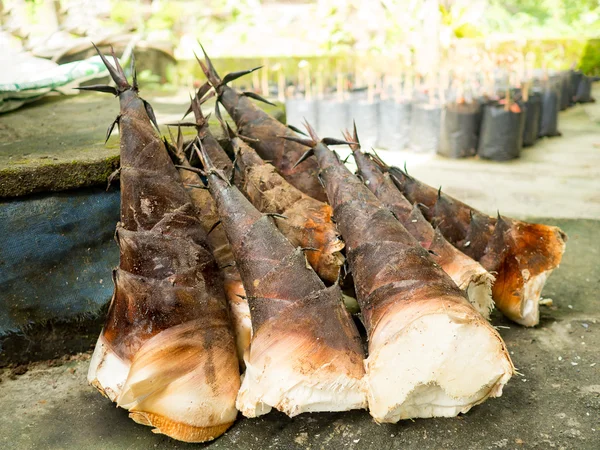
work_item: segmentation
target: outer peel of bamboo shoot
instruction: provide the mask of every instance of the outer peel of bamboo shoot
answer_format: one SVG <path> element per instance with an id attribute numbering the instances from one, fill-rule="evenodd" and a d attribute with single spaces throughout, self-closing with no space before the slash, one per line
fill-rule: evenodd
<path id="1" fill-rule="evenodd" d="M 208 182 L 244 283 L 251 311 L 253 331 L 251 344 L 245 355 L 246 371 L 236 404 L 244 415 L 251 417 L 267 413 L 273 407 L 291 416 L 307 411 L 339 411 L 365 407 L 363 353 L 358 332 L 343 304 L 341 291 L 337 285 L 327 288 L 308 264 L 302 250 L 295 248 L 277 229 L 270 218 L 257 211 L 235 186 L 229 185 L 224 176 L 213 168 L 205 153 L 202 161 L 208 169 Z"/>
<path id="2" fill-rule="evenodd" d="M 129 373 L 131 362 L 123 359 L 116 354 L 105 340 L 103 335 L 101 334 L 98 339 L 91 359 L 87 377 L 89 384 L 93 386 L 106 397 L 115 403 L 120 393 Z"/>
<path id="3" fill-rule="evenodd" d="M 200 107 L 201 99 L 197 97 L 191 102 L 198 126 L 198 135 L 208 156 L 217 169 L 222 170 L 227 177 L 232 176 L 236 185 L 260 212 L 285 216 L 276 220 L 277 227 L 293 245 L 305 248 L 308 261 L 323 280 L 333 283 L 337 280 L 345 258 L 340 252 L 343 248 L 343 243 L 331 218 L 332 211 L 330 206 L 301 192 L 275 171 L 274 167 L 266 162 L 222 121 L 220 111 L 216 109 L 216 116 L 222 122 L 225 132 L 229 136 L 237 165 L 234 172 L 233 163 L 210 132 Z"/>
<path id="4" fill-rule="evenodd" d="M 293 245 L 308 249 L 306 253 L 307 260 L 323 280 L 333 283 L 338 279 L 341 266 L 345 263 L 341 251 L 344 245 L 331 218 L 332 210 L 330 206 L 303 193 L 290 184 L 276 172 L 273 166 L 264 162 L 257 153 L 238 137 L 234 136 L 231 141 L 240 169 L 243 173 L 242 177 L 235 176 L 236 184 L 259 210 L 265 213 L 276 213 L 287 217 L 276 221 L 277 226 Z"/>
<path id="5" fill-rule="evenodd" d="M 290 129 L 255 105 L 248 96 L 243 95 L 222 82 L 210 60 L 205 52 L 206 64 L 202 63 L 202 68 L 205 74 L 217 92 L 219 100 L 235 122 L 240 134 L 255 139 L 252 145 L 260 156 L 274 165 L 282 176 L 291 184 L 304 193 L 323 202 L 328 201 L 325 193 L 317 177 L 318 168 L 315 158 L 310 158 L 295 168 L 295 164 L 304 152 L 304 148 L 297 143 L 280 139 L 279 136 L 296 136 Z"/>
<path id="6" fill-rule="evenodd" d="M 230 340 L 227 316 L 216 320 L 205 317 L 167 329 L 146 342 L 134 356 L 129 375 L 118 401 L 118 405 L 130 411 L 130 417 L 139 423 L 155 427 L 154 432 L 166 434 L 176 439 L 188 442 L 202 442 L 213 439 L 226 430 L 236 420 L 237 412 L 231 402 L 239 388 L 239 379 L 219 377 L 219 373 L 237 372 L 237 360 L 231 357 L 233 345 L 217 349 L 214 342 Z"/>
<path id="7" fill-rule="evenodd" d="M 422 215 L 418 206 L 414 206 L 410 215 L 405 216 L 394 207 L 398 204 L 390 203 L 389 207 L 400 219 L 407 229 L 430 253 L 433 260 L 440 265 L 445 272 L 449 275 L 459 288 L 465 292 L 468 300 L 482 316 L 488 319 L 494 306 L 492 295 L 492 290 L 495 279 L 481 264 L 459 251 L 444 238 L 439 229 L 434 229 Z M 390 189 L 395 189 L 386 175 Z M 402 195 L 397 189 L 397 194 Z"/>
<path id="8" fill-rule="evenodd" d="M 536 326 L 539 322 L 539 302 L 544 284 L 554 268 L 558 267 L 566 246 L 566 235 L 557 227 L 528 223 L 501 216 L 496 221 L 493 235 L 486 248 L 486 252 L 481 259 L 482 265 L 493 267 L 498 272 L 493 290 L 494 298 L 498 308 L 510 319 L 524 326 Z"/>
<path id="9" fill-rule="evenodd" d="M 525 326 L 536 326 L 539 321 L 539 301 L 544 284 L 547 278 L 559 265 L 566 247 L 567 235 L 558 227 L 534 224 L 505 217 L 490 217 L 447 195 L 409 176 L 398 168 L 391 167 L 390 172 L 397 187 L 410 201 L 425 205 L 424 214 L 433 224 L 438 224 L 445 237 L 455 246 L 466 254 L 478 260 L 485 269 L 496 274 L 496 280 L 492 289 L 493 298 L 497 308 L 507 317 L 515 322 Z"/>
<path id="10" fill-rule="evenodd" d="M 235 337 L 239 362 L 243 365 L 243 355 L 250 342 L 251 336 L 251 322 L 249 309 L 240 275 L 231 252 L 231 248 L 223 227 L 218 225 L 219 219 L 215 204 L 207 189 L 189 188 L 189 195 L 198 213 L 198 217 L 203 229 L 207 234 L 207 242 L 223 276 L 224 289 L 228 304 Z M 171 153 L 179 165 L 185 167 L 191 167 L 183 148 L 183 137 L 179 128 L 176 142 L 170 148 Z M 180 167 L 179 174 L 184 185 L 201 186 L 203 182 L 197 173 Z M 204 117 L 199 116 L 198 133 L 204 137 L 207 124 Z M 193 105 L 199 109 L 199 104 Z M 208 145 L 215 145 L 212 141 Z"/>
<path id="11" fill-rule="evenodd" d="M 340 295 L 339 288 L 335 286 L 318 292 L 309 301 L 313 309 L 312 320 L 302 320 L 291 306 L 276 318 L 263 324 L 253 337 L 252 344 L 246 358 L 246 370 L 236 405 L 245 416 L 254 417 L 269 412 L 272 407 L 292 417 L 304 412 L 341 411 L 366 408 L 365 390 L 363 378 L 362 356 L 356 346 L 350 351 L 330 345 L 320 345 L 320 341 L 327 341 L 329 332 L 333 327 L 340 328 L 339 315 L 352 335 L 355 331 L 347 325 L 350 319 L 339 300 Z"/>
<path id="12" fill-rule="evenodd" d="M 237 414 L 234 403 L 239 384 L 239 371 L 221 279 L 215 262 L 207 247 L 206 239 L 188 195 L 175 168 L 167 155 L 164 143 L 156 135 L 152 126 L 155 121 L 151 106 L 139 97 L 136 83 L 130 86 L 116 58 L 114 68 L 99 51 L 117 87 L 94 86 L 89 88 L 114 93 L 119 96 L 121 109 L 118 121 L 121 135 L 121 221 L 117 227 L 116 238 L 120 248 L 120 266 L 114 273 L 115 290 L 87 378 L 110 398 L 131 411 L 131 418 L 140 423 L 155 427 L 155 431 L 187 442 L 200 442 L 214 438 L 232 424 Z"/>
<path id="13" fill-rule="evenodd" d="M 360 174 L 366 185 L 388 209 L 390 209 L 411 235 L 419 242 L 421 246 L 429 251 L 433 260 L 449 275 L 459 288 L 465 292 L 470 302 L 478 312 L 488 319 L 493 308 L 492 289 L 494 277 L 477 262 L 460 252 L 446 240 L 438 229 L 434 229 L 424 217 L 418 207 L 410 204 L 394 185 L 388 174 L 384 174 L 370 158 L 368 154 L 361 152 L 357 134 L 355 129 L 353 137 L 348 131 L 345 135 L 346 139 L 358 143 L 351 145 Z"/>
<path id="14" fill-rule="evenodd" d="M 358 300 L 369 337 L 369 356 L 365 362 L 369 407 L 372 416 L 379 422 L 395 422 L 403 418 L 457 415 L 491 396 L 500 396 L 503 386 L 513 374 L 514 368 L 500 336 L 475 310 L 448 276 L 430 257 L 393 215 L 358 178 L 352 175 L 336 155 L 323 145 L 309 128 L 314 144 L 314 150 L 339 229 L 346 242 L 348 259 L 353 276 Z"/>

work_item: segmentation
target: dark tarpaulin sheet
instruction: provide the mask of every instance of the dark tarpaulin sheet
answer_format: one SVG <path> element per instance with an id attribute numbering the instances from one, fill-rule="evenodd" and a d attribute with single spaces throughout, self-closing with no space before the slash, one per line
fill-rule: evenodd
<path id="1" fill-rule="evenodd" d="M 112 269 L 118 265 L 119 255 L 118 247 L 113 239 L 115 226 L 119 218 L 120 194 L 115 188 L 108 192 L 98 188 L 93 188 L 0 201 L 0 336 L 33 324 L 55 319 L 70 319 L 84 315 L 95 314 L 110 299 L 113 290 Z"/>

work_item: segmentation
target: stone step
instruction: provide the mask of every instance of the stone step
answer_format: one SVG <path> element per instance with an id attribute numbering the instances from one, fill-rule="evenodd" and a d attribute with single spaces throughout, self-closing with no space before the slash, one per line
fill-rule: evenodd
<path id="1" fill-rule="evenodd" d="M 0 116 L 0 197 L 16 197 L 38 192 L 59 191 L 89 186 L 105 184 L 108 177 L 119 165 L 119 137 L 116 128 L 108 142 L 104 144 L 107 128 L 119 112 L 118 101 L 109 95 L 97 93 L 83 93 L 72 97 L 48 97 L 10 113 Z M 153 106 L 162 134 L 168 135 L 167 127 L 162 124 L 179 121 L 189 105 L 189 97 L 187 91 L 164 96 L 141 93 Z M 284 122 L 284 106 L 274 107 L 263 103 L 256 104 Z M 211 130 L 218 136 L 223 136 L 214 113 L 209 120 Z M 214 99 L 204 105 L 206 112 L 214 111 Z M 193 129 L 185 129 L 186 135 L 191 136 L 195 133 Z"/>

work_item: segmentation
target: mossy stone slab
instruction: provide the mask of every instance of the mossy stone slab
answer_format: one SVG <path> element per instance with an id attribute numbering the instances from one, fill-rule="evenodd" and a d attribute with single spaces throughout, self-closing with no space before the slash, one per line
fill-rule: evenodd
<path id="1" fill-rule="evenodd" d="M 86 93 L 70 97 L 50 97 L 7 114 L 0 115 L 0 197 L 16 197 L 38 192 L 59 191 L 106 183 L 109 176 L 119 165 L 119 139 L 117 129 L 105 145 L 106 129 L 119 112 L 118 101 L 107 94 Z M 152 104 L 163 134 L 169 133 L 163 124 L 179 120 L 187 108 L 189 100 L 185 95 L 157 96 L 143 93 L 145 98 Z M 283 108 L 260 104 L 268 112 L 281 120 L 285 117 Z M 210 118 L 210 127 L 216 135 L 222 136 L 216 119 Z M 205 105 L 207 111 L 214 109 L 214 101 Z M 185 134 L 194 135 L 194 129 L 185 129 Z"/>

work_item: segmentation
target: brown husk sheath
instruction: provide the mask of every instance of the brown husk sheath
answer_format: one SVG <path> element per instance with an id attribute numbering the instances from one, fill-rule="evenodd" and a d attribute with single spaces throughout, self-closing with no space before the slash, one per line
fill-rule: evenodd
<path id="1" fill-rule="evenodd" d="M 559 265 L 565 250 L 567 235 L 558 227 L 530 223 L 502 216 L 494 217 L 488 216 L 453 198 L 409 176 L 406 172 L 394 167 L 388 168 L 383 162 L 379 161 L 384 170 L 388 169 L 392 179 L 398 188 L 410 202 L 423 204 L 423 214 L 435 226 L 439 228 L 447 240 L 468 256 L 480 262 L 482 266 L 496 277 L 492 292 L 496 307 L 508 318 L 524 326 L 536 326 L 539 322 L 539 303 L 542 289 L 548 276 Z"/>
<path id="2" fill-rule="evenodd" d="M 138 96 L 136 80 L 131 87 L 113 52 L 115 67 L 98 51 L 118 87 L 92 86 L 85 89 L 112 93 L 119 96 L 120 114 L 117 119 L 121 137 L 121 222 L 117 225 L 116 236 L 120 249 L 120 264 L 114 275 L 115 289 L 106 321 L 91 361 L 88 380 L 104 394 L 130 412 L 130 417 L 138 423 L 154 427 L 153 431 L 187 442 L 201 442 L 213 439 L 223 433 L 235 420 L 237 413 L 233 404 L 240 384 L 238 363 L 220 276 L 214 260 L 205 242 L 205 235 L 196 216 L 196 212 L 163 143 L 155 133 L 151 122 L 156 122 L 150 105 Z"/>
<path id="3" fill-rule="evenodd" d="M 296 136 L 294 132 L 251 102 L 251 97 L 260 101 L 266 101 L 254 93 L 240 93 L 227 85 L 227 83 L 256 69 L 229 74 L 221 80 L 205 51 L 204 53 L 206 64 L 198 60 L 206 76 L 217 92 L 219 100 L 236 124 L 239 133 L 255 140 L 250 143 L 262 159 L 271 163 L 288 182 L 307 195 L 323 202 L 327 202 L 327 197 L 317 177 L 318 166 L 314 158 L 309 158 L 298 166 L 294 166 L 305 150 L 303 146 L 291 141 L 282 140 L 278 136 Z"/>
<path id="4" fill-rule="evenodd" d="M 344 133 L 346 140 L 356 142 L 350 145 L 361 177 L 366 185 L 377 197 L 397 218 L 414 238 L 430 253 L 431 257 L 452 279 L 460 289 L 464 291 L 468 299 L 478 312 L 488 319 L 493 306 L 492 293 L 493 276 L 486 271 L 480 264 L 458 250 L 447 241 L 438 229 L 434 229 L 430 223 L 424 218 L 418 206 L 411 205 L 396 187 L 388 174 L 382 172 L 369 155 L 362 152 L 355 126 L 353 136 L 348 130 Z"/>
<path id="5" fill-rule="evenodd" d="M 250 307 L 253 331 L 251 344 L 245 355 L 246 371 L 237 401 L 237 407 L 245 416 L 252 417 L 267 413 L 273 407 L 291 416 L 310 411 L 339 411 L 365 407 L 363 352 L 357 329 L 342 302 L 342 296 L 338 285 L 327 288 L 307 262 L 303 250 L 292 245 L 273 224 L 272 218 L 259 212 L 227 178 L 224 174 L 213 166 L 207 153 L 201 148 L 201 159 L 207 171 L 208 184 L 214 199 L 242 278 Z"/>
<path id="6" fill-rule="evenodd" d="M 369 341 L 369 356 L 365 362 L 370 412 L 377 422 L 395 422 L 403 418 L 442 416 L 455 416 L 490 397 L 499 396 L 514 369 L 500 336 L 469 303 L 462 292 L 394 216 L 360 180 L 350 172 L 325 143 L 340 143 L 330 139 L 320 140 L 309 126 L 312 150 L 317 158 L 330 203 L 334 209 L 334 217 L 347 247 L 347 255 Z"/>
<path id="7" fill-rule="evenodd" d="M 203 183 L 197 172 L 190 170 L 191 166 L 183 148 L 183 138 L 179 127 L 177 139 L 174 146 L 170 146 L 171 154 L 180 168 L 179 173 L 184 186 L 188 187 L 191 200 L 197 211 L 200 223 L 207 236 L 206 240 L 222 274 L 225 293 L 228 303 L 235 336 L 239 362 L 243 367 L 243 354 L 249 345 L 251 337 L 251 324 L 250 313 L 243 285 L 224 230 L 219 224 L 219 217 L 213 199 L 207 189 L 202 189 Z M 202 129 L 199 128 L 198 134 L 202 136 Z"/>
<path id="8" fill-rule="evenodd" d="M 323 280 L 332 283 L 337 281 L 344 258 L 340 251 L 345 247 L 332 220 L 332 210 L 330 206 L 303 193 L 285 180 L 272 165 L 263 161 L 258 154 L 237 135 L 230 132 L 230 140 L 239 170 L 234 177 L 235 184 L 260 212 L 278 214 L 283 217 L 275 218 L 277 227 L 290 241 L 292 245 L 304 248 L 308 262 Z"/>
<path id="9" fill-rule="evenodd" d="M 250 146 L 223 121 L 217 104 L 216 115 L 223 127 L 225 135 L 229 137 L 236 161 L 236 169 L 233 178 L 236 185 L 260 212 L 274 214 L 280 214 L 275 219 L 276 225 L 283 234 L 295 246 L 305 248 L 308 261 L 322 279 L 333 284 L 338 278 L 340 270 L 345 258 L 340 253 L 344 245 L 331 218 L 332 211 L 330 206 L 304 194 L 289 183 L 276 171 L 272 165 L 264 162 Z M 212 163 L 228 177 L 232 176 L 233 164 L 218 142 L 212 135 L 200 107 L 202 100 L 199 95 L 193 99 L 191 109 L 195 115 L 199 138 Z"/>

